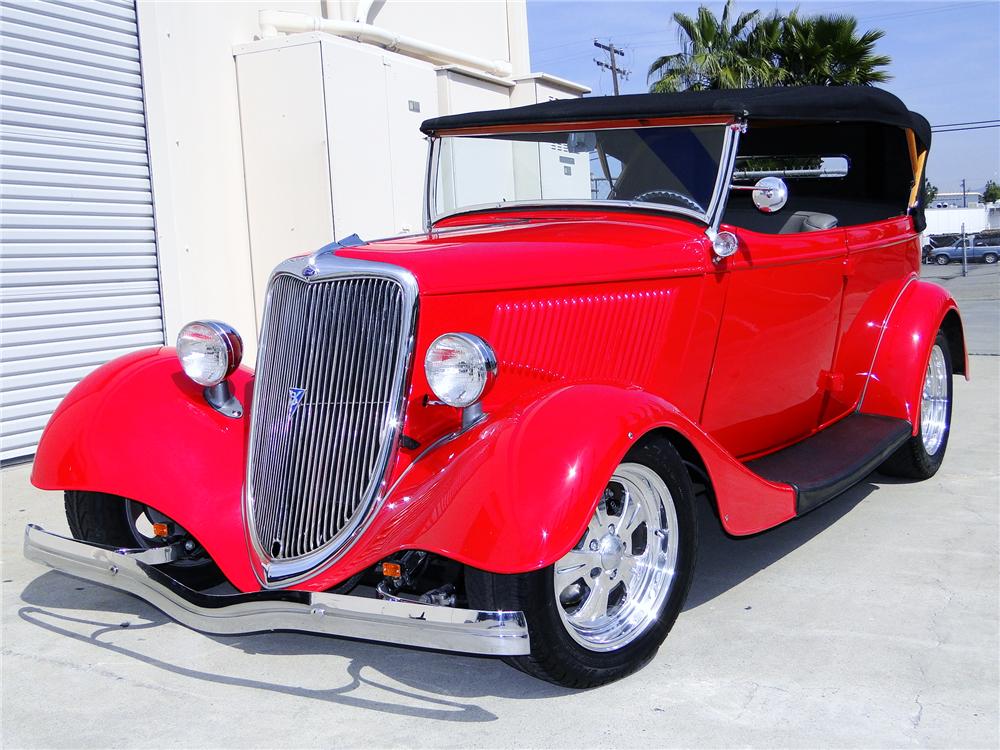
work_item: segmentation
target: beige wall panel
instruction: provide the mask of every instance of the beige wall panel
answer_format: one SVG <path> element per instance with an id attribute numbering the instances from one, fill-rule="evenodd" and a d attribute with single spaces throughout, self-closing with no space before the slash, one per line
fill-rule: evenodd
<path id="1" fill-rule="evenodd" d="M 289 256 L 312 251 L 332 241 L 334 233 L 331 199 L 325 105 L 320 44 L 312 43 L 238 55 L 237 59 L 251 258 L 255 304 L 258 317 L 262 314 L 267 282 L 273 267 Z"/>

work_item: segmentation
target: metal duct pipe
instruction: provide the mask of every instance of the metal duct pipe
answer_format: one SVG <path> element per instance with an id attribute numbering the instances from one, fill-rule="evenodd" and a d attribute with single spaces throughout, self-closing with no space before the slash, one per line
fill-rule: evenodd
<path id="1" fill-rule="evenodd" d="M 511 64 L 506 61 L 490 60 L 426 42 L 382 28 L 363 23 L 320 18 L 297 12 L 270 10 L 261 10 L 258 15 L 263 38 L 274 38 L 279 32 L 292 33 L 319 31 L 362 42 L 378 45 L 388 50 L 409 55 L 444 65 L 459 65 L 479 70 L 498 77 L 509 78 L 513 72 Z"/>
<path id="2" fill-rule="evenodd" d="M 370 12 L 375 0 L 360 0 L 357 7 L 355 19 L 356 23 L 364 24 L 368 24 L 368 19 Z"/>

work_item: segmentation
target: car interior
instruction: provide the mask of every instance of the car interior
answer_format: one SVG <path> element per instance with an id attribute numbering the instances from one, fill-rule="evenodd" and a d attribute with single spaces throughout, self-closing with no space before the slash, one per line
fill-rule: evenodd
<path id="1" fill-rule="evenodd" d="M 905 134 L 900 128 L 880 124 L 858 123 L 753 122 L 740 140 L 738 158 L 765 164 L 784 158 L 797 157 L 806 161 L 820 157 L 844 157 L 848 165 L 844 176 L 799 176 L 780 171 L 773 172 L 785 181 L 788 188 L 788 200 L 784 208 L 773 213 L 763 213 L 754 205 L 752 192 L 748 190 L 731 190 L 722 223 L 762 233 L 785 234 L 818 231 L 873 222 L 905 214 L 913 177 Z M 740 179 L 738 172 L 734 184 L 751 186 L 760 172 L 755 172 L 754 179 Z"/>

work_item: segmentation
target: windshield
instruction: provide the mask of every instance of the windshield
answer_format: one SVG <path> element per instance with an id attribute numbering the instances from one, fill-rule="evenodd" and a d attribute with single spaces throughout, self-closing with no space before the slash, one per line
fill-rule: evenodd
<path id="1" fill-rule="evenodd" d="M 436 142 L 429 205 L 432 221 L 459 212 L 517 205 L 639 203 L 646 207 L 684 213 L 705 220 L 716 189 L 726 134 L 725 124 L 711 124 L 559 131 L 443 136 Z"/>

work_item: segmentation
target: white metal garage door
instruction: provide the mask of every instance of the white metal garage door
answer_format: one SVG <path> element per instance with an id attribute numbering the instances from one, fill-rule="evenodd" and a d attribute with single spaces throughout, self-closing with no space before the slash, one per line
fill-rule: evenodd
<path id="1" fill-rule="evenodd" d="M 32 455 L 46 421 L 63 396 L 86 374 L 111 358 L 141 347 L 163 343 L 163 335 L 135 8 L 132 0 L 1 0 L 0 5 L 0 307 L 0 459 L 9 460 Z"/>

